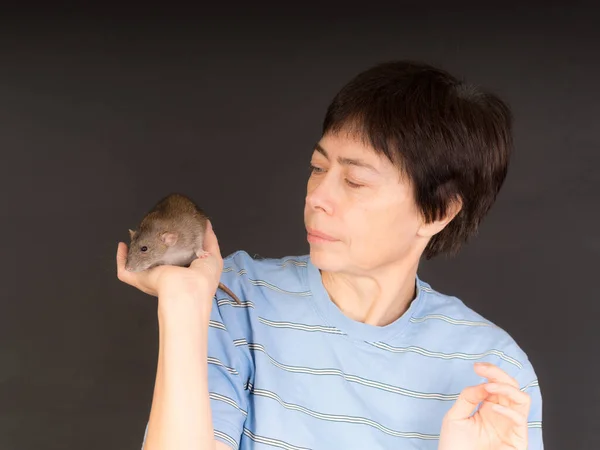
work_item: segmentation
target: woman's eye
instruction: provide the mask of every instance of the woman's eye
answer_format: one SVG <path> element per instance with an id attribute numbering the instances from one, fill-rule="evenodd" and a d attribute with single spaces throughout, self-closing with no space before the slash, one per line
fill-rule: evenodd
<path id="1" fill-rule="evenodd" d="M 325 170 L 310 164 L 309 166 L 311 174 L 312 173 L 320 174 L 324 172 L 325 172 Z M 357 189 L 362 187 L 364 186 L 359 184 L 351 182 L 347 179 L 345 179 L 345 181 L 350 188 Z"/>
<path id="2" fill-rule="evenodd" d="M 311 164 L 309 164 L 310 172 L 313 173 L 311 172 L 322 173 L 320 172 L 324 169 L 321 169 Z"/>
<path id="3" fill-rule="evenodd" d="M 146 252 L 148 250 L 147 246 L 142 246 L 141 249 L 142 252 Z"/>
<path id="4" fill-rule="evenodd" d="M 350 181 L 346 179 L 346 183 L 352 188 L 359 188 L 363 186 L 364 185 L 357 184 Z"/>

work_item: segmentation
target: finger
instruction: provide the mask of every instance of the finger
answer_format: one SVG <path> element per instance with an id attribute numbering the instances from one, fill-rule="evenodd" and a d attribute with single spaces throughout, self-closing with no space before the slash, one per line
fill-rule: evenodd
<path id="1" fill-rule="evenodd" d="M 530 396 L 526 393 L 515 387 L 511 385 L 500 383 L 488 383 L 483 386 L 488 392 L 496 394 L 500 394 L 505 396 L 518 405 L 528 405 L 530 401 Z"/>
<path id="2" fill-rule="evenodd" d="M 207 251 L 212 255 L 216 256 L 218 258 L 222 257 L 221 256 L 218 240 L 213 230 L 210 220 L 207 220 L 207 225 L 205 234 L 203 247 Z"/>
<path id="3" fill-rule="evenodd" d="M 513 386 L 501 383 L 488 383 L 484 385 L 486 391 L 491 393 L 498 397 L 499 403 L 505 406 L 511 406 L 520 413 L 527 416 L 529 411 L 531 398 L 528 394 Z M 490 398 L 488 401 L 492 401 Z"/>
<path id="4" fill-rule="evenodd" d="M 129 273 L 125 268 L 125 265 L 127 257 L 127 246 L 124 242 L 119 242 L 118 245 L 116 257 L 117 271 L 117 277 L 122 281 L 128 282 L 127 281 Z"/>
<path id="5" fill-rule="evenodd" d="M 126 244 L 122 242 L 119 242 L 117 252 L 117 276 L 119 280 L 136 288 L 141 289 L 138 285 L 137 280 L 137 275 L 139 275 L 129 271 L 125 268 L 127 258 L 128 248 Z"/>
<path id="6" fill-rule="evenodd" d="M 498 413 L 508 418 L 516 425 L 520 427 L 526 426 L 527 422 L 527 418 L 522 414 L 509 407 L 497 404 L 492 404 L 491 408 Z"/>
<path id="7" fill-rule="evenodd" d="M 475 371 L 480 375 L 486 377 L 490 382 L 505 383 L 513 386 L 516 388 L 520 388 L 518 382 L 504 371 L 497 366 L 493 364 L 489 363 L 476 363 L 474 366 Z"/>
<path id="8" fill-rule="evenodd" d="M 445 417 L 450 420 L 460 420 L 468 418 L 479 404 L 481 402 L 487 398 L 489 394 L 484 388 L 484 384 L 479 384 L 481 385 L 470 386 L 462 390 L 454 404 L 447 413 Z"/>

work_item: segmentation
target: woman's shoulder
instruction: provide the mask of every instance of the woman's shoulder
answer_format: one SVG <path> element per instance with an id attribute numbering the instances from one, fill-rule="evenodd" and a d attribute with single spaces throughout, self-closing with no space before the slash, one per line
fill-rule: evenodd
<path id="1" fill-rule="evenodd" d="M 292 255 L 277 257 L 269 257 L 263 256 L 257 253 L 251 253 L 243 249 L 239 249 L 223 257 L 224 262 L 227 263 L 256 267 L 257 269 L 272 268 L 283 268 L 292 265 L 305 267 L 308 259 L 309 255 Z"/>
<path id="2" fill-rule="evenodd" d="M 278 257 L 268 257 L 262 256 L 256 253 L 250 253 L 245 250 L 236 250 L 223 258 L 224 265 L 223 272 L 233 272 L 237 271 L 238 275 L 240 271 L 257 275 L 274 276 L 290 276 L 299 275 L 301 271 L 306 268 L 309 255 L 298 255 Z"/>
<path id="3" fill-rule="evenodd" d="M 243 250 L 236 250 L 223 258 L 223 270 L 221 276 L 221 282 L 228 287 L 242 299 L 242 297 L 250 297 L 255 298 L 276 295 L 287 294 L 294 296 L 306 292 L 306 271 L 309 255 L 294 255 L 278 257 L 266 257 Z"/>
<path id="4" fill-rule="evenodd" d="M 503 359 L 512 360 L 518 367 L 529 364 L 528 355 L 509 332 L 493 320 L 474 309 L 457 296 L 443 293 L 433 288 L 427 283 L 420 280 L 420 287 L 426 297 L 423 307 L 419 311 L 418 316 L 411 319 L 414 325 L 419 326 L 421 331 L 429 331 L 434 333 L 436 337 L 445 336 L 441 340 L 450 346 L 468 351 L 496 354 Z"/>

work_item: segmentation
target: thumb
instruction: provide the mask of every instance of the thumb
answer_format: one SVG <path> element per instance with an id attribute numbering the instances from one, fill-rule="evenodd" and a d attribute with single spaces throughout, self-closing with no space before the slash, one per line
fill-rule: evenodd
<path id="1" fill-rule="evenodd" d="M 208 252 L 212 255 L 218 258 L 221 258 L 220 248 L 219 245 L 218 240 L 213 230 L 211 221 L 207 219 L 207 225 L 204 240 L 203 246 L 204 250 Z"/>
<path id="2" fill-rule="evenodd" d="M 204 237 L 203 248 L 205 254 L 195 259 L 191 263 L 190 268 L 202 271 L 207 269 L 218 284 L 223 266 L 223 260 L 221 256 L 218 241 L 212 228 L 212 224 L 207 219 L 207 224 Z"/>
<path id="3" fill-rule="evenodd" d="M 447 413 L 445 418 L 448 420 L 461 420 L 469 418 L 479 403 L 486 399 L 490 395 L 483 386 L 488 383 L 485 383 L 465 388 L 460 394 L 455 403 Z"/>

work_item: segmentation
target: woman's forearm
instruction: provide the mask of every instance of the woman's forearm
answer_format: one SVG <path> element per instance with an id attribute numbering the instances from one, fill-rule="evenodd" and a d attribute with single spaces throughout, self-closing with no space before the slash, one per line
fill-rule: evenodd
<path id="1" fill-rule="evenodd" d="M 159 297 L 159 352 L 156 379 L 147 435 L 144 450 L 211 450 L 215 448 L 211 413 L 208 392 L 207 345 L 210 308 L 201 305 L 211 302 L 212 298 L 204 298 L 200 295 L 178 293 L 167 297 Z"/>

